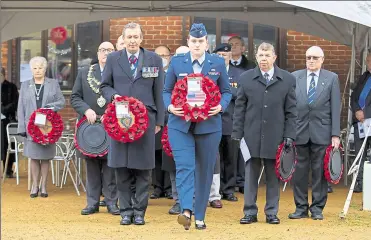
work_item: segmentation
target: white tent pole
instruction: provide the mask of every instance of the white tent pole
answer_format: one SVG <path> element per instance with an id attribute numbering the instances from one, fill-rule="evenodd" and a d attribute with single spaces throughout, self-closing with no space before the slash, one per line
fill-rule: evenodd
<path id="1" fill-rule="evenodd" d="M 368 31 L 365 37 L 365 45 L 363 53 L 363 58 L 362 73 L 366 71 L 366 67 L 367 67 L 365 60 L 367 56 L 368 52 L 368 49 L 369 45 L 368 47 L 369 39 L 369 33 Z"/>

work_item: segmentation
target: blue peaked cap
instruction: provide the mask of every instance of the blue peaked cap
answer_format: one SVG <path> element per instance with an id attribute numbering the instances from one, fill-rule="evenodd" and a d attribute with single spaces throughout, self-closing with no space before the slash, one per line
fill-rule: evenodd
<path id="1" fill-rule="evenodd" d="M 203 23 L 194 23 L 191 27 L 189 34 L 190 35 L 193 37 L 198 38 L 199 38 L 203 37 L 207 35 L 207 32 Z"/>

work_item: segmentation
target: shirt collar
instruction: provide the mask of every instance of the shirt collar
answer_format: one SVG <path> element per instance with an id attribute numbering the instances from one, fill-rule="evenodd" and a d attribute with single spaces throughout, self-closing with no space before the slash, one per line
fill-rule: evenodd
<path id="1" fill-rule="evenodd" d="M 236 65 L 239 65 L 241 63 L 242 59 L 242 55 L 241 55 L 238 60 L 236 60 L 232 59 L 231 61 L 233 64 L 237 61 Z"/>
<path id="2" fill-rule="evenodd" d="M 205 59 L 205 52 L 201 57 L 197 59 L 200 65 L 202 65 Z M 190 55 L 191 57 L 191 63 L 193 64 L 194 59 L 193 59 L 192 55 Z"/>
<path id="3" fill-rule="evenodd" d="M 101 74 L 102 73 L 104 69 L 104 67 L 103 67 L 99 64 L 98 63 L 100 70 Z"/>
<path id="4" fill-rule="evenodd" d="M 307 77 L 309 77 L 311 73 L 313 73 L 318 77 L 319 77 L 320 69 L 318 70 L 314 72 L 313 72 L 309 70 L 307 70 Z"/>
<path id="5" fill-rule="evenodd" d="M 265 72 L 261 70 L 261 73 L 264 78 L 264 74 L 267 73 L 268 73 L 270 78 L 272 78 L 274 74 L 274 67 L 273 67 L 267 72 Z"/>
<path id="6" fill-rule="evenodd" d="M 131 55 L 135 55 L 136 58 L 139 59 L 139 56 L 140 50 L 139 50 L 134 54 L 128 52 L 127 49 L 125 49 L 127 54 L 128 59 L 128 61 Z"/>
<path id="7" fill-rule="evenodd" d="M 229 72 L 229 68 L 230 68 L 229 64 L 227 65 L 226 66 L 227 74 Z"/>

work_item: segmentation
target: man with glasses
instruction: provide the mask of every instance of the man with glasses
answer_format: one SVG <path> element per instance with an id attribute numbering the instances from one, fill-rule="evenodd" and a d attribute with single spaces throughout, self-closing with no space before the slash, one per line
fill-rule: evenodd
<path id="1" fill-rule="evenodd" d="M 285 148 L 291 148 L 296 135 L 296 121 L 297 115 L 295 89 L 295 77 L 288 72 L 277 67 L 274 63 L 276 59 L 274 48 L 270 43 L 263 43 L 259 46 L 256 57 L 259 66 L 254 69 L 246 71 L 240 76 L 234 112 L 232 138 L 239 141 L 244 138 L 251 155 L 245 164 L 244 217 L 240 220 L 240 224 L 249 224 L 257 222 L 257 218 L 258 208 L 256 203 L 258 187 L 258 180 L 261 169 L 261 161 L 263 160 L 265 169 L 266 183 L 266 204 L 265 208 L 266 222 L 270 224 L 279 224 L 281 220 L 277 217 L 279 202 L 279 193 L 280 189 L 279 180 L 276 175 L 275 168 L 277 147 L 284 141 Z"/>
<path id="2" fill-rule="evenodd" d="M 79 115 L 79 118 L 86 116 L 88 122 L 92 124 L 99 120 L 99 116 L 103 115 L 107 105 L 106 102 L 99 92 L 99 85 L 102 80 L 102 73 L 105 67 L 108 54 L 114 51 L 114 46 L 109 42 L 104 42 L 100 44 L 97 53 L 98 63 L 80 70 L 74 84 L 71 96 L 71 105 Z M 94 158 L 85 156 L 86 166 L 87 172 L 86 176 L 87 188 L 87 205 L 81 212 L 82 215 L 90 215 L 99 212 L 101 190 L 103 192 L 105 199 L 104 201 L 107 207 L 108 212 L 114 215 L 119 215 L 120 212 L 117 206 L 117 189 L 114 169 L 110 168 L 107 164 L 107 156 Z"/>
<path id="3" fill-rule="evenodd" d="M 296 145 L 298 162 L 296 166 L 296 170 L 293 176 L 293 186 L 294 198 L 296 209 L 294 213 L 289 214 L 289 219 L 309 218 L 308 211 L 310 211 L 312 220 L 323 220 L 323 212 L 327 199 L 327 182 L 324 176 L 324 157 L 326 153 L 326 148 L 331 144 L 336 150 L 339 146 L 340 142 L 340 106 L 341 102 L 340 97 L 339 79 L 336 73 L 334 73 L 321 68 L 324 61 L 324 54 L 321 48 L 317 46 L 312 46 L 306 52 L 306 69 L 300 70 L 293 73 L 296 78 L 296 92 L 298 115 Z M 309 206 L 308 199 L 308 176 L 311 168 L 312 174 L 312 202 Z"/>
<path id="4" fill-rule="evenodd" d="M 99 88 L 107 101 L 112 101 L 120 96 L 135 97 L 146 106 L 149 121 L 149 125 L 143 136 L 139 139 L 133 142 L 127 143 L 123 143 L 110 138 L 110 150 L 108 154 L 108 166 L 115 168 L 117 180 L 118 193 L 121 217 L 120 225 L 145 225 L 144 218 L 148 204 L 148 194 L 150 183 L 151 171 L 155 166 L 155 134 L 159 132 L 164 124 L 164 105 L 162 97 L 162 93 L 164 82 L 164 73 L 161 58 L 156 54 L 140 47 L 143 40 L 143 35 L 142 30 L 139 24 L 131 22 L 124 26 L 122 37 L 126 46 L 124 50 L 113 52 L 108 56 L 107 61 L 103 75 L 103 81 Z M 136 182 L 136 202 L 131 201 L 132 194 L 131 184 L 135 176 Z"/>

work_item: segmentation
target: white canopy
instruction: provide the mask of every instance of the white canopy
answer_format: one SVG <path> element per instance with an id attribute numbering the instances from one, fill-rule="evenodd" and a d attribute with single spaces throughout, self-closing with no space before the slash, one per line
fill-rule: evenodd
<path id="1" fill-rule="evenodd" d="M 14 1 L 2 0 L 1 5 L 1 20 L 0 24 L 2 41 L 4 41 L 30 33 L 62 25 L 72 24 L 91 21 L 125 17 L 154 16 L 184 16 L 219 17 L 223 18 L 241 20 L 295 30 L 320 37 L 347 45 L 352 45 L 352 27 L 355 22 L 358 34 L 357 42 L 358 49 L 362 48 L 365 34 L 371 26 L 371 3 L 364 1 L 245 1 L 144 1 Z"/>

